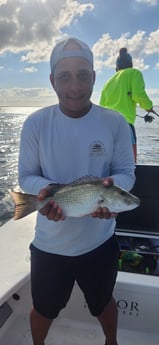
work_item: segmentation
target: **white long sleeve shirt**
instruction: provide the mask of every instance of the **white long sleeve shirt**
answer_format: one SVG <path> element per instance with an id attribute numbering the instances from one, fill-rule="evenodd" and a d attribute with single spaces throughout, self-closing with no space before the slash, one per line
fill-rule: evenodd
<path id="1" fill-rule="evenodd" d="M 135 181 L 134 170 L 134 161 L 129 127 L 122 115 L 116 112 L 94 105 L 85 116 L 78 118 L 71 118 L 62 113 L 58 105 L 54 105 L 37 111 L 29 116 L 24 124 L 21 135 L 21 139 L 19 161 L 19 183 L 22 189 L 27 193 L 33 194 L 37 195 L 42 188 L 50 183 L 69 183 L 84 176 L 106 177 L 111 176 L 116 184 L 127 190 L 131 189 Z M 115 228 L 115 219 L 98 219 L 91 216 L 87 216 L 79 218 L 68 218 L 63 221 L 54 222 L 49 220 L 38 212 L 33 243 L 38 249 L 48 252 L 72 256 L 84 254 L 96 248 L 112 236 Z"/>

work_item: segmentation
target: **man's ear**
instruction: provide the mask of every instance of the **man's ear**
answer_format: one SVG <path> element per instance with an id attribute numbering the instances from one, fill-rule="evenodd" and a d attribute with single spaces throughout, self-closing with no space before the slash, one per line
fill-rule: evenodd
<path id="1" fill-rule="evenodd" d="M 50 75 L 50 80 L 51 84 L 53 87 L 54 89 L 54 78 L 52 72 Z"/>
<path id="2" fill-rule="evenodd" d="M 93 84 L 95 84 L 96 78 L 96 73 L 97 72 L 93 71 Z"/>

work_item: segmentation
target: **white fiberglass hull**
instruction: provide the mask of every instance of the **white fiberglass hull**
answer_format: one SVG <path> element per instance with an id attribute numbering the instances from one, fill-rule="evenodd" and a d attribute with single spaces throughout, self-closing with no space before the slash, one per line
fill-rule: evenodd
<path id="1" fill-rule="evenodd" d="M 31 307 L 30 284 L 29 274 L 30 270 L 29 249 L 29 244 L 33 236 L 35 216 L 34 214 L 26 218 L 17 222 L 11 220 L 0 228 L 0 251 L 1 259 L 0 272 L 1 276 L 0 293 L 0 344 L 7 345 L 32 345 L 29 321 L 29 312 Z M 119 345 L 159 345 L 159 329 L 158 325 L 159 315 L 159 277 L 128 273 L 123 272 L 119 272 L 114 294 L 117 301 L 119 312 L 119 322 L 118 339 Z M 96 319 L 90 316 L 87 306 L 77 285 L 75 285 L 71 298 L 66 308 L 62 311 L 52 327 L 47 338 L 46 345 L 104 345 L 104 336 L 99 324 Z"/>

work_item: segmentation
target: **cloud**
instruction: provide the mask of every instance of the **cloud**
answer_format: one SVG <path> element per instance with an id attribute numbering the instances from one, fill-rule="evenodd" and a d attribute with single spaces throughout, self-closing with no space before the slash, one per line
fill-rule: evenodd
<path id="1" fill-rule="evenodd" d="M 31 73 L 37 72 L 38 70 L 35 66 L 32 66 L 24 68 L 24 72 Z"/>
<path id="2" fill-rule="evenodd" d="M 147 92 L 150 97 L 153 101 L 153 104 L 158 106 L 159 102 L 159 89 L 154 88 L 152 89 L 146 89 Z"/>
<path id="3" fill-rule="evenodd" d="M 27 61 L 33 63 L 43 61 L 47 61 L 52 47 L 55 42 L 64 35 L 62 30 L 67 27 L 81 16 L 83 16 L 87 11 L 91 11 L 94 7 L 92 3 L 82 4 L 75 0 L 60 0 L 56 1 L 48 0 L 33 0 L 35 1 L 27 0 L 8 0 L 4 1 L 0 0 L 0 55 L 7 51 L 14 53 L 23 52 L 23 61 Z"/>
<path id="4" fill-rule="evenodd" d="M 0 89 L 0 92 L 1 106 L 12 106 L 12 105 L 17 106 L 30 106 L 28 105 L 35 106 L 45 106 L 52 104 L 57 103 L 57 97 L 53 90 L 54 89 L 44 88 L 10 88 L 6 89 L 2 88 L 4 89 Z"/>
<path id="5" fill-rule="evenodd" d="M 155 31 L 150 33 L 150 34 L 146 43 L 145 49 L 145 53 L 148 55 L 154 54 L 155 53 L 159 54 L 159 29 Z"/>
<path id="6" fill-rule="evenodd" d="M 7 3 L 7 0 L 0 0 L 0 5 L 3 5 Z"/>
<path id="7" fill-rule="evenodd" d="M 120 48 L 125 46 L 130 54 L 132 54 L 134 67 L 141 69 L 139 70 L 144 70 L 149 69 L 149 65 L 145 64 L 144 58 L 149 55 L 159 54 L 159 28 L 157 30 L 148 34 L 144 31 L 138 30 L 134 35 L 130 36 L 130 33 L 127 32 L 116 39 L 112 39 L 112 37 L 107 33 L 102 35 L 102 36 L 93 46 L 93 51 L 95 58 L 95 69 L 99 71 L 103 68 L 109 67 L 114 68 L 117 56 Z"/>
<path id="8" fill-rule="evenodd" d="M 157 6 L 155 5 L 159 4 L 159 0 L 136 0 L 136 2 L 142 4 L 146 4 L 150 6 Z"/>
<path id="9" fill-rule="evenodd" d="M 48 0 L 0 0 L 0 54 L 1 56 L 8 51 L 12 53 L 22 53 L 21 61 L 27 63 L 35 64 L 44 61 L 48 61 L 52 47 L 58 40 L 65 36 L 64 32 L 66 28 L 83 16 L 88 12 L 93 11 L 94 7 L 93 2 L 81 3 L 77 0 L 60 0 L 56 1 Z M 128 32 L 115 39 L 112 38 L 109 33 L 104 33 L 102 37 L 93 46 L 93 50 L 95 58 L 95 68 L 100 71 L 103 67 L 108 68 L 114 68 L 117 55 L 121 46 L 126 46 L 133 57 L 134 65 L 142 70 L 150 68 L 144 61 L 144 56 L 156 53 L 159 54 L 159 29 L 147 35 L 145 31 L 140 30 L 130 37 L 130 33 Z M 136 2 L 151 4 L 159 3 L 159 0 L 136 0 Z M 34 72 L 31 68 L 30 72 Z M 24 71 L 29 72 L 29 69 Z"/>
<path id="10" fill-rule="evenodd" d="M 155 73 L 159 67 L 159 59 L 157 60 L 159 53 L 159 29 L 155 30 L 155 22 L 158 29 L 158 23 L 154 19 L 153 32 L 149 33 L 142 30 L 134 31 L 140 27 L 147 27 L 141 23 L 144 19 L 144 12 L 146 7 L 149 13 L 149 6 L 154 6 L 159 3 L 159 0 L 135 0 L 132 2 L 139 11 L 134 11 L 138 16 L 143 12 L 143 17 L 140 21 L 140 25 L 135 22 L 135 15 L 133 18 L 132 4 L 127 6 L 131 9 L 130 25 L 126 25 L 129 18 L 124 11 L 125 18 L 118 16 L 118 22 L 126 33 L 120 34 L 121 30 L 117 30 L 112 22 L 112 17 L 109 13 L 109 6 L 107 6 L 108 11 L 104 12 L 105 4 L 104 0 L 35 0 L 0 0 L 0 50 L 1 64 L 0 68 L 2 77 L 1 82 L 4 94 L 0 89 L 0 98 L 3 104 L 7 105 L 19 104 L 23 105 L 30 104 L 37 106 L 51 104 L 57 101 L 53 90 L 36 88 L 32 89 L 28 88 L 3 89 L 7 85 L 28 85 L 32 77 L 31 73 L 37 72 L 37 68 L 41 68 L 38 62 L 48 62 L 53 45 L 60 39 L 67 36 L 67 33 L 73 28 L 77 34 L 85 33 L 82 38 L 94 43 L 92 47 L 95 59 L 95 68 L 99 77 L 97 87 L 97 92 L 99 92 L 98 88 L 101 88 L 102 78 L 104 73 L 100 73 L 103 68 L 109 70 L 105 77 L 109 77 L 110 68 L 114 69 L 116 60 L 119 50 L 122 46 L 126 46 L 133 58 L 134 66 L 142 70 L 155 69 Z M 9 79 L 7 79 L 7 74 L 3 79 L 4 67 L 8 73 Z M 19 71 L 31 75 L 19 75 L 19 81 L 17 77 Z M 152 27 L 146 22 L 148 30 L 152 31 Z M 155 55 L 154 59 L 147 59 L 150 55 Z M 98 13 L 100 7 L 100 18 L 98 18 Z M 96 96 L 96 88 L 92 97 Z M 130 35 L 129 29 L 133 30 Z M 155 6 L 153 10 L 157 13 Z M 115 0 L 111 4 L 116 4 Z M 133 29 L 131 21 L 133 21 Z M 113 35 L 116 35 L 114 40 Z"/>

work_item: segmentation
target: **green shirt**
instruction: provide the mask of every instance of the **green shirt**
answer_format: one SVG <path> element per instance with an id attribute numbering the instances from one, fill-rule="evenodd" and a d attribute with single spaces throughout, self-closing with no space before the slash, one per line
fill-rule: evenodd
<path id="1" fill-rule="evenodd" d="M 136 106 L 139 105 L 143 109 L 148 110 L 152 108 L 153 104 L 147 94 L 145 90 L 145 85 L 142 73 L 138 70 L 134 68 L 127 68 L 118 71 L 115 75 L 109 79 L 107 83 L 105 84 L 101 93 L 100 104 L 101 106 L 115 110 L 121 113 L 129 124 L 134 124 L 136 116 Z"/>

